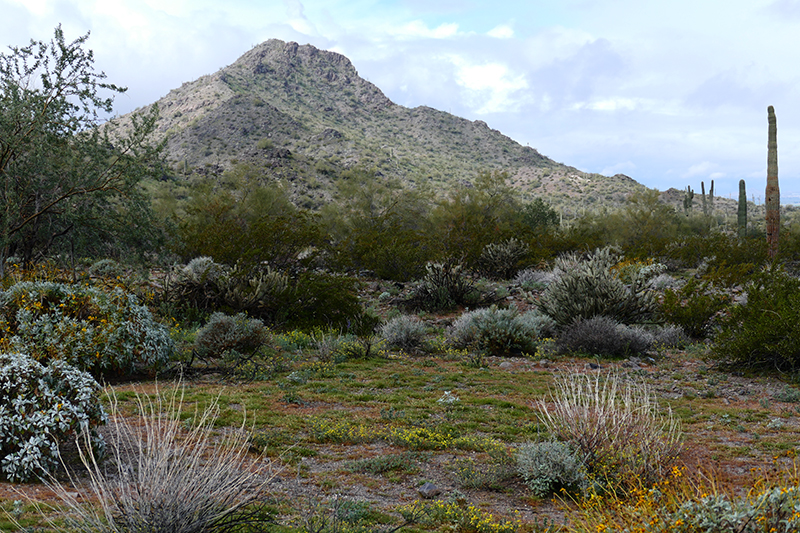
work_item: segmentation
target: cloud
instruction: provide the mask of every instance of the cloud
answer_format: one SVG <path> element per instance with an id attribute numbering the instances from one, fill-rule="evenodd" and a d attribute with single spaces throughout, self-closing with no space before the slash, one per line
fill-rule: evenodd
<path id="1" fill-rule="evenodd" d="M 713 177 L 713 174 L 719 174 L 720 178 L 723 174 L 718 172 L 712 174 L 712 170 L 718 168 L 718 164 L 707 161 L 703 161 L 703 162 L 695 164 L 689 167 L 687 171 L 682 174 L 682 178 L 698 177 L 698 176 L 702 177 L 706 176 Z"/>
<path id="2" fill-rule="evenodd" d="M 458 34 L 459 25 L 456 23 L 444 23 L 433 29 L 428 28 L 424 22 L 420 20 L 415 20 L 395 28 L 388 28 L 387 30 L 390 35 L 403 39 L 444 39 L 452 37 Z"/>
<path id="3" fill-rule="evenodd" d="M 488 36 L 499 39 L 509 39 L 514 37 L 514 31 L 512 27 L 504 24 L 505 25 L 500 25 L 493 28 L 487 33 Z"/>
<path id="4" fill-rule="evenodd" d="M 519 91 L 528 88 L 528 83 L 523 74 L 515 74 L 505 65 L 500 63 L 470 64 L 462 57 L 454 56 L 453 61 L 456 66 L 456 82 L 466 90 L 468 100 L 475 113 L 480 115 L 493 113 L 513 111 L 518 107 L 519 102 L 516 96 Z"/>
<path id="5" fill-rule="evenodd" d="M 610 166 L 604 167 L 600 172 L 601 175 L 611 176 L 622 173 L 622 174 L 631 173 L 635 171 L 637 167 L 633 162 L 629 161 L 624 161 Z"/>

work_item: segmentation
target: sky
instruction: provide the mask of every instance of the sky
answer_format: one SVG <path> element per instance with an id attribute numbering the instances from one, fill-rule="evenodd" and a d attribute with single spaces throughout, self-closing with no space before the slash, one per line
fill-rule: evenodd
<path id="1" fill-rule="evenodd" d="M 778 124 L 779 175 L 783 202 L 800 196 L 800 0 L 370 0 L 0 0 L 0 47 L 27 45 L 31 39 L 49 40 L 60 23 L 68 41 L 90 32 L 87 47 L 94 51 L 96 68 L 105 72 L 110 82 L 129 88 L 115 100 L 115 112 L 123 114 L 153 102 L 180 85 L 228 65 L 257 44 L 274 37 L 341 53 L 350 59 L 361 76 L 378 86 L 393 102 L 409 107 L 426 105 L 472 120 L 483 120 L 493 128 L 555 160 L 588 172 L 627 175 L 654 189 L 709 187 L 714 179 L 716 195 L 737 198 L 740 178 L 747 182 L 748 197 L 762 203 L 766 181 L 767 105 L 774 105 Z"/>

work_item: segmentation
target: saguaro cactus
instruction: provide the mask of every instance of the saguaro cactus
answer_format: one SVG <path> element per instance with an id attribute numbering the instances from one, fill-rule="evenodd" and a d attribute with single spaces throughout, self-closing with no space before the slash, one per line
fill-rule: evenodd
<path id="1" fill-rule="evenodd" d="M 780 196 L 778 176 L 777 145 L 777 124 L 773 106 L 768 106 L 768 148 L 767 171 L 767 182 L 765 196 L 766 218 L 766 234 L 769 258 L 774 259 L 778 251 L 778 246 L 780 223 Z"/>
<path id="2" fill-rule="evenodd" d="M 708 212 L 706 196 L 704 182 L 701 181 L 701 187 L 702 203 L 703 213 L 706 217 L 708 214 Z"/>
<path id="3" fill-rule="evenodd" d="M 691 188 L 691 186 L 687 186 L 687 190 L 685 193 L 683 204 L 685 215 L 688 216 L 693 206 L 694 191 Z"/>
<path id="4" fill-rule="evenodd" d="M 711 180 L 710 184 L 709 195 L 709 211 L 712 216 L 713 216 L 714 212 L 714 180 Z"/>
<path id="5" fill-rule="evenodd" d="M 741 179 L 739 183 L 739 194 L 737 215 L 738 229 L 738 233 L 739 239 L 743 239 L 746 237 L 747 227 L 747 210 L 746 187 L 745 180 Z"/>

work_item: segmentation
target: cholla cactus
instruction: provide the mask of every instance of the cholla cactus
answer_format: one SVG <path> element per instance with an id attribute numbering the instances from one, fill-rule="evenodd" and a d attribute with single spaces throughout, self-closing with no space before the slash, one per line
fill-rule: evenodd
<path id="1" fill-rule="evenodd" d="M 607 316 L 623 323 L 634 323 L 646 318 L 653 313 L 656 302 L 652 291 L 648 286 L 648 279 L 663 270 L 657 267 L 640 269 L 632 275 L 630 284 L 626 284 L 612 271 L 612 267 L 618 263 L 619 255 L 610 248 L 599 249 L 584 258 L 570 255 L 557 259 L 554 270 L 560 273 L 558 279 L 549 285 L 540 299 L 540 305 L 543 311 L 550 316 L 561 326 L 566 326 L 577 318 L 591 318 L 595 316 Z"/>
<path id="2" fill-rule="evenodd" d="M 513 277 L 519 269 L 519 263 L 525 257 L 529 250 L 529 246 L 525 243 L 515 238 L 511 238 L 503 242 L 488 244 L 484 248 L 478 260 L 479 267 L 486 276 L 493 279 L 509 279 Z"/>

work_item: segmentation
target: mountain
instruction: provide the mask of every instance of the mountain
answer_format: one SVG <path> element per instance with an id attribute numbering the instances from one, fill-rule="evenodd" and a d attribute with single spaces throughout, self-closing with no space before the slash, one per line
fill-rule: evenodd
<path id="1" fill-rule="evenodd" d="M 158 140 L 166 139 L 168 161 L 178 177 L 192 173 L 218 174 L 238 163 L 248 163 L 273 178 L 288 181 L 297 204 L 313 208 L 331 199 L 333 178 L 341 171 L 356 166 L 376 169 L 379 175 L 399 179 L 407 186 L 429 185 L 444 190 L 453 183 L 470 181 L 481 170 L 506 170 L 512 175 L 512 184 L 525 198 L 544 197 L 555 206 L 577 211 L 599 205 L 619 205 L 631 191 L 644 187 L 627 176 L 588 174 L 549 159 L 532 148 L 523 146 L 481 121 L 471 121 L 428 107 L 407 108 L 392 102 L 375 85 L 360 77 L 351 62 L 343 55 L 292 42 L 270 40 L 251 49 L 231 65 L 175 89 L 159 100 Z M 128 115 L 117 120 L 122 127 L 131 122 Z"/>

